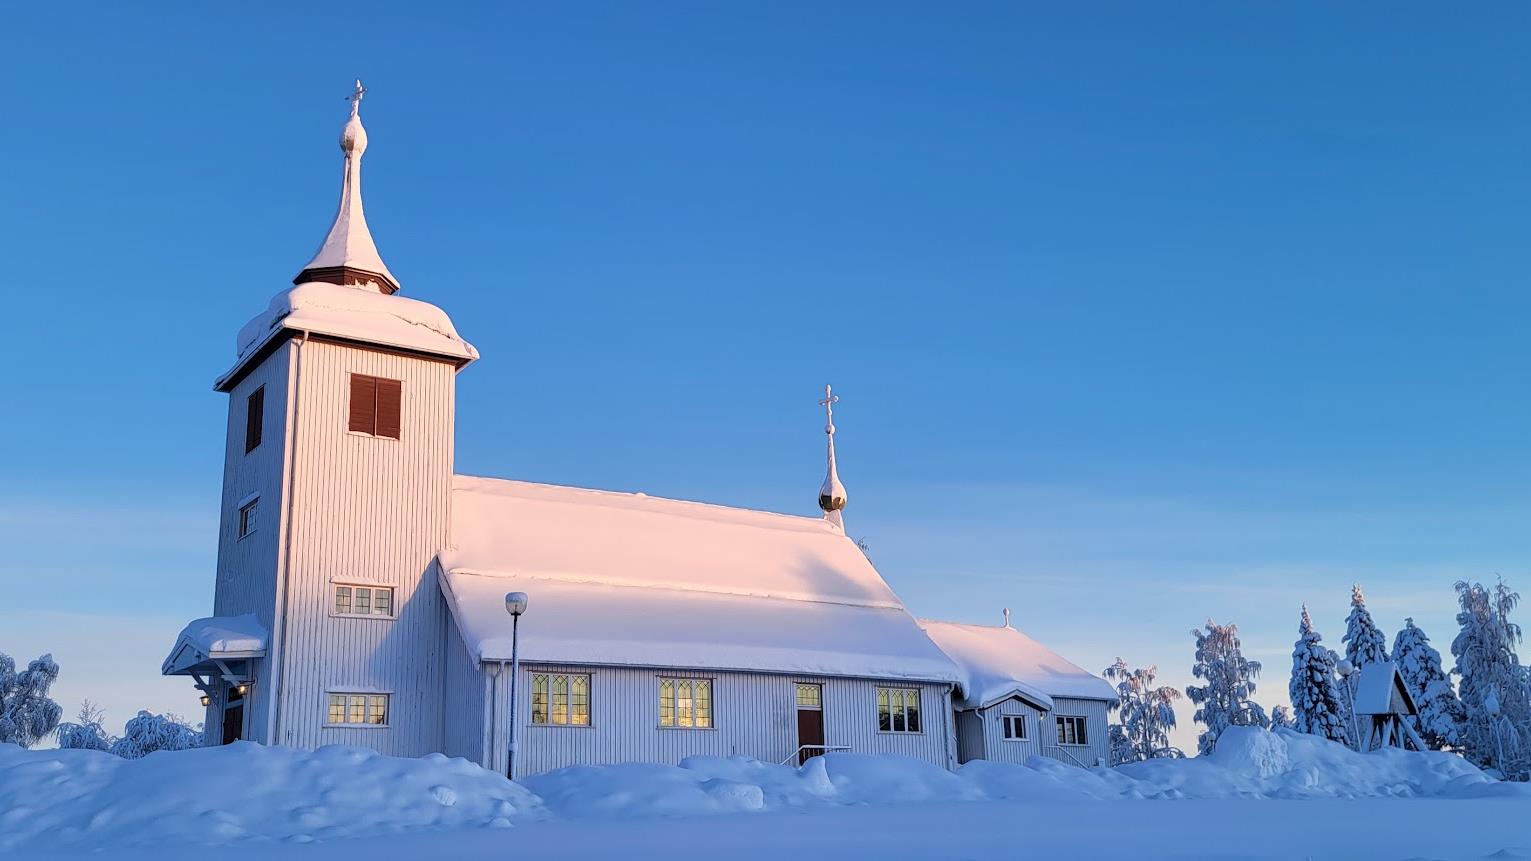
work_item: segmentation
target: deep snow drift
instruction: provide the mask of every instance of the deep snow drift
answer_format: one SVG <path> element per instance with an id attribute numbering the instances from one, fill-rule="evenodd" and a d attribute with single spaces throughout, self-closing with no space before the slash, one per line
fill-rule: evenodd
<path id="1" fill-rule="evenodd" d="M 309 753 L 242 743 L 220 748 L 155 754 L 132 762 L 94 751 L 26 751 L 0 744 L 0 852 L 114 849 L 372 838 L 382 835 L 554 825 L 568 819 L 642 820 L 665 817 L 794 811 L 822 814 L 835 809 L 919 803 L 921 810 L 948 810 L 976 801 L 1020 812 L 1036 804 L 1184 799 L 1500 798 L 1520 804 L 1531 800 L 1531 786 L 1496 782 L 1454 755 L 1387 751 L 1362 755 L 1313 736 L 1239 728 L 1229 731 L 1213 756 L 1086 771 L 1042 758 L 1023 766 L 976 762 L 952 772 L 903 758 L 831 754 L 798 769 L 739 758 L 692 758 L 678 766 L 638 765 L 569 768 L 526 779 L 520 786 L 462 760 L 433 755 L 417 759 L 391 758 L 357 748 L 331 747 Z M 1011 822 L 1002 815 L 992 827 L 1006 830 Z"/>

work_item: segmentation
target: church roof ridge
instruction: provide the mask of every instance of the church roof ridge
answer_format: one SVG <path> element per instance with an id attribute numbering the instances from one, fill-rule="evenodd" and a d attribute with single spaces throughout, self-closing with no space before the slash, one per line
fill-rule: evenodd
<path id="1" fill-rule="evenodd" d="M 641 491 L 625 491 L 457 473 L 453 477 L 453 489 L 470 492 L 497 493 L 524 497 L 537 496 L 543 500 L 571 505 L 592 504 L 623 508 L 643 508 L 655 513 L 698 519 L 727 520 L 740 524 L 827 534 L 841 534 L 821 517 L 817 517 L 701 501 L 651 495 Z M 698 517 L 706 514 L 722 515 L 718 517 Z M 518 488 L 531 493 L 514 493 Z M 770 521 L 753 524 L 749 520 Z"/>

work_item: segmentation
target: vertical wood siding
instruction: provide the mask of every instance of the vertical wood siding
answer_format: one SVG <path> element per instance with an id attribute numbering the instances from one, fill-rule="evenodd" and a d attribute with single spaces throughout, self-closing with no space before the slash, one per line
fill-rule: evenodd
<path id="1" fill-rule="evenodd" d="M 1087 766 L 1095 766 L 1099 760 L 1104 759 L 1109 763 L 1109 747 L 1107 725 L 1107 703 L 1103 701 L 1054 697 L 1054 709 L 1046 721 L 1047 736 L 1042 737 L 1043 753 L 1073 764 L 1078 764 L 1058 752 L 1063 750 Z M 1052 718 L 1059 715 L 1082 716 L 1086 718 L 1087 745 L 1058 747 L 1056 725 Z"/>
<path id="2" fill-rule="evenodd" d="M 254 614 L 269 631 L 273 629 L 275 577 L 283 544 L 288 431 L 290 417 L 288 396 L 292 346 L 287 346 L 272 353 L 228 394 L 228 414 L 213 615 Z M 256 682 L 246 703 L 247 738 L 264 742 L 270 702 L 270 689 L 259 681 L 268 676 L 267 660 L 255 661 Z M 262 442 L 253 451 L 245 452 L 245 414 L 248 395 L 264 386 Z M 256 530 L 242 539 L 237 535 L 240 503 L 254 494 L 259 494 L 258 523 Z M 221 741 L 221 720 L 217 707 L 208 707 L 204 717 L 209 741 Z"/>
<path id="3" fill-rule="evenodd" d="M 956 737 L 959 763 L 964 763 L 985 758 L 985 746 L 984 725 L 981 717 L 977 711 L 969 709 L 957 712 L 955 716 Z"/>
<path id="4" fill-rule="evenodd" d="M 432 570 L 434 557 L 447 541 L 453 456 L 454 368 L 449 364 L 312 341 L 302 347 L 302 380 L 296 403 L 292 543 L 279 743 L 304 747 L 336 743 L 363 745 L 391 755 L 415 756 L 442 750 L 447 613 Z M 349 432 L 348 400 L 351 372 L 403 381 L 401 435 L 397 440 Z M 390 692 L 390 715 L 387 727 L 325 727 L 327 690 Z M 334 581 L 392 585 L 395 589 L 395 619 L 332 617 Z"/>
<path id="5" fill-rule="evenodd" d="M 443 753 L 483 764 L 485 744 L 484 725 L 485 675 L 468 651 L 455 624 L 450 617 L 450 611 L 443 606 L 444 624 L 448 641 L 444 682 Z"/>
<path id="6" fill-rule="evenodd" d="M 985 758 L 995 762 L 1022 763 L 1031 756 L 1042 754 L 1043 741 L 1051 743 L 1056 741 L 1056 728 L 1049 715 L 1016 698 L 1012 697 L 979 712 L 981 731 L 984 736 Z M 1026 719 L 1027 738 L 1023 740 L 1004 739 L 1003 717 L 1008 715 L 1023 715 Z"/>
<path id="7" fill-rule="evenodd" d="M 797 750 L 795 683 L 810 682 L 823 685 L 825 744 L 850 746 L 853 752 L 867 754 L 899 754 L 948 768 L 956 764 L 948 685 L 942 684 L 897 683 L 921 690 L 922 733 L 879 733 L 875 692 L 880 682 L 862 679 L 631 668 L 523 665 L 517 693 L 518 748 L 516 770 L 519 777 L 572 765 L 647 762 L 675 764 L 689 755 L 744 755 L 768 762 L 781 762 Z M 588 673 L 591 678 L 591 723 L 589 727 L 530 725 L 530 678 L 536 672 Z M 658 723 L 658 677 L 713 678 L 714 729 L 659 728 Z M 508 741 L 509 685 L 503 675 L 495 687 L 496 704 L 491 767 L 504 771 Z"/>

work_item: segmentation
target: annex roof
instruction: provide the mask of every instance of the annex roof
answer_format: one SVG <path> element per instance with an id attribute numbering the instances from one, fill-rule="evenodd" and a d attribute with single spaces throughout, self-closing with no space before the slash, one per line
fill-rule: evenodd
<path id="1" fill-rule="evenodd" d="M 1051 710 L 1053 697 L 1105 700 L 1117 700 L 1116 691 L 1108 682 L 1070 662 L 1012 627 L 979 625 L 921 619 L 920 624 L 937 646 L 955 662 L 961 675 L 953 704 L 959 708 L 985 708 L 1009 697 L 1018 695 Z"/>
<path id="2" fill-rule="evenodd" d="M 252 613 L 237 616 L 207 617 L 194 620 L 184 627 L 162 665 L 162 675 L 182 675 L 204 669 L 219 661 L 228 662 L 260 657 L 266 653 L 268 634 L 266 629 Z"/>
<path id="3" fill-rule="evenodd" d="M 441 554 L 441 586 L 470 653 L 480 661 L 511 658 L 511 619 L 503 605 L 506 591 L 525 591 L 531 601 L 519 627 L 523 661 L 756 671 L 956 682 L 956 668 L 929 640 L 854 542 L 825 520 L 621 493 L 467 476 L 454 477 L 451 546 Z"/>

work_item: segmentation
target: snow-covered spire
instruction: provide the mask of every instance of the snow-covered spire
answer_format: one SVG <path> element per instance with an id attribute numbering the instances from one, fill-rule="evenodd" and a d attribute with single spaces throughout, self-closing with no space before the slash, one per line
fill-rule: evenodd
<path id="1" fill-rule="evenodd" d="M 340 146 L 345 155 L 343 182 L 338 210 L 333 224 L 324 242 L 315 256 L 294 279 L 295 284 L 315 281 L 346 285 L 369 286 L 385 294 L 397 293 L 400 286 L 381 259 L 370 233 L 364 214 L 361 191 L 361 160 L 369 140 L 359 117 L 359 105 L 366 91 L 358 78 L 350 96 L 351 110 L 340 137 Z"/>
<path id="2" fill-rule="evenodd" d="M 819 506 L 825 513 L 825 518 L 843 531 L 844 526 L 842 513 L 847 501 L 847 493 L 837 474 L 834 441 L 835 427 L 833 423 L 833 405 L 839 400 L 838 396 L 833 395 L 831 386 L 826 385 L 824 398 L 819 402 L 826 410 L 827 460 L 827 473 L 819 494 Z"/>

